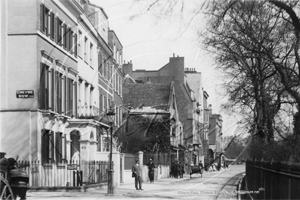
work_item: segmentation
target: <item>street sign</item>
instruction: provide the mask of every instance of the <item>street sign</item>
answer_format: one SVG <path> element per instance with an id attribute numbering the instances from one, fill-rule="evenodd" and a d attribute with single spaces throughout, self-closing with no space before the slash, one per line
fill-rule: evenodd
<path id="1" fill-rule="evenodd" d="M 16 97 L 19 98 L 34 98 L 34 90 L 17 90 L 16 93 Z"/>
<path id="2" fill-rule="evenodd" d="M 67 166 L 67 170 L 77 170 L 77 164 L 68 164 Z"/>

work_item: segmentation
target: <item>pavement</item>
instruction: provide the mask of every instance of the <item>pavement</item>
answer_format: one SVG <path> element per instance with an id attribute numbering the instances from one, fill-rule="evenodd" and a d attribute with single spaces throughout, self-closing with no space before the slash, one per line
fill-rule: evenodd
<path id="1" fill-rule="evenodd" d="M 175 199 L 188 197 L 183 195 L 178 196 L 179 190 L 184 189 L 185 184 L 193 184 L 201 182 L 199 180 L 205 182 L 221 174 L 224 170 L 222 171 L 206 172 L 203 174 L 203 178 L 197 178 L 202 176 L 199 174 L 193 174 L 191 179 L 189 174 L 184 174 L 182 178 L 166 178 L 157 180 L 153 183 L 143 182 L 142 186 L 143 190 L 136 190 L 134 184 L 122 184 L 116 188 L 113 195 L 107 195 L 107 189 L 100 189 L 90 190 L 86 192 L 35 192 L 27 192 L 27 200 L 36 199 L 73 199 L 90 199 L 122 199 L 131 198 L 142 199 L 147 198 L 148 200 L 152 199 L 169 198 L 173 198 Z M 236 194 L 237 185 L 237 181 L 241 175 L 232 178 L 231 182 L 229 181 L 227 186 L 222 187 L 232 194 L 234 193 Z M 221 194 L 222 195 L 218 195 L 216 199 L 228 199 L 226 195 L 225 196 Z M 237 195 L 232 195 L 229 199 L 237 199 Z"/>

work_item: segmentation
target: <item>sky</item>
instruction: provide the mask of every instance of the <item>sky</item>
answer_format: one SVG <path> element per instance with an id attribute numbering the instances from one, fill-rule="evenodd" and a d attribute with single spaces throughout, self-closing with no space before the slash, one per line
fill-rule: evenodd
<path id="1" fill-rule="evenodd" d="M 140 1 L 134 0 L 90 0 L 90 2 L 102 7 L 108 16 L 109 20 L 109 28 L 116 33 L 123 46 L 123 58 L 125 62 L 132 61 L 133 65 L 133 69 L 157 70 L 169 62 L 169 57 L 176 56 L 184 57 L 185 61 L 185 68 L 195 68 L 196 71 L 202 73 L 202 81 L 204 89 L 209 94 L 208 103 L 212 105 L 213 113 L 220 113 L 223 117 L 223 131 L 224 135 L 230 135 L 234 132 L 236 120 L 234 116 L 229 116 L 221 110 L 220 104 L 227 99 L 219 94 L 222 90 L 220 86 L 221 82 L 220 72 L 215 69 L 215 65 L 213 61 L 213 56 L 205 50 L 197 33 L 205 30 L 206 20 L 204 15 L 200 13 L 194 17 L 194 13 L 201 7 L 201 0 L 188 0 L 184 5 L 184 11 L 180 12 L 182 0 L 179 0 L 179 3 L 171 15 L 166 16 L 166 10 L 161 11 L 155 8 L 150 11 L 146 11 L 148 7 L 155 0 L 144 0 Z M 165 0 L 160 1 L 165 2 Z"/>

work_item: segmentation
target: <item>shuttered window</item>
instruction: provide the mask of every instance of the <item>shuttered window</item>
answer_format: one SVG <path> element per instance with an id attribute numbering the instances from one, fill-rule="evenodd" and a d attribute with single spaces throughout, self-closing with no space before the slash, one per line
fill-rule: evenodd
<path id="1" fill-rule="evenodd" d="M 43 32 L 44 32 L 44 6 L 42 3 L 40 6 L 40 31 Z"/>
<path id="2" fill-rule="evenodd" d="M 62 43 L 62 22 L 58 17 L 57 19 L 57 42 L 61 47 Z"/>
<path id="3" fill-rule="evenodd" d="M 50 37 L 53 41 L 54 40 L 54 36 L 55 30 L 54 32 L 55 22 L 55 16 L 53 12 L 51 12 L 50 17 Z"/>
<path id="4" fill-rule="evenodd" d="M 51 89 L 50 93 L 51 101 L 51 110 L 54 111 L 55 106 L 54 108 L 55 103 L 54 100 L 55 94 L 54 96 L 55 92 L 54 94 L 55 88 L 55 72 L 53 68 L 51 70 Z"/>
<path id="5" fill-rule="evenodd" d="M 49 67 L 46 65 L 42 63 L 41 64 L 41 69 L 40 84 L 40 88 L 39 101 L 40 109 L 45 109 L 45 110 L 49 109 L 49 72 L 48 74 Z"/>
<path id="6" fill-rule="evenodd" d="M 103 65 L 102 61 L 103 61 L 102 55 L 99 51 L 98 58 L 98 70 L 102 76 L 103 72 L 102 71 L 103 69 Z"/>
<path id="7" fill-rule="evenodd" d="M 68 83 L 68 98 L 69 96 L 68 101 L 68 110 L 69 116 L 72 116 L 73 112 L 73 81 L 70 77 Z"/>
<path id="8" fill-rule="evenodd" d="M 61 73 L 57 72 L 56 73 L 56 108 L 57 106 L 56 112 L 61 114 L 62 112 L 62 86 L 63 88 L 62 84 L 63 78 Z"/>
<path id="9" fill-rule="evenodd" d="M 41 144 L 42 161 L 42 163 L 48 163 L 49 161 L 50 155 L 49 157 L 50 153 L 50 144 L 49 146 L 50 141 L 49 130 L 47 130 L 43 129 L 41 133 L 42 134 L 41 139 L 42 139 Z"/>
<path id="10" fill-rule="evenodd" d="M 73 36 L 73 32 L 71 29 L 69 32 L 69 49 L 68 49 L 72 55 L 74 51 L 73 50 L 73 38 L 74 40 Z"/>
<path id="11" fill-rule="evenodd" d="M 58 30 L 58 25 L 57 24 L 58 18 L 56 17 L 54 17 L 54 30 L 53 28 L 54 34 L 54 42 L 57 43 L 58 43 L 58 31 L 57 28 Z"/>
<path id="12" fill-rule="evenodd" d="M 62 133 L 60 132 L 56 132 L 55 135 L 56 133 L 55 138 L 55 152 L 56 162 L 61 163 L 62 161 L 63 156 L 62 155 Z"/>
<path id="13" fill-rule="evenodd" d="M 74 50 L 73 48 L 74 52 L 75 57 L 77 57 L 77 34 L 74 34 Z"/>
<path id="14" fill-rule="evenodd" d="M 63 26 L 63 46 L 66 50 L 67 48 L 67 26 L 65 23 Z"/>

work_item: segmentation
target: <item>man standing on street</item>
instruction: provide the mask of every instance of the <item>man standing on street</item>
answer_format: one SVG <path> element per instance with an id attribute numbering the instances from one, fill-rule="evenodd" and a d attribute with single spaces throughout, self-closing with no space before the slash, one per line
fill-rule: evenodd
<path id="1" fill-rule="evenodd" d="M 202 171 L 204 167 L 201 160 L 200 159 L 199 166 L 199 171 L 201 175 L 202 178 Z"/>
<path id="2" fill-rule="evenodd" d="M 140 169 L 139 162 L 140 161 L 136 160 L 136 164 L 132 166 L 132 171 L 135 178 L 135 186 L 136 190 L 143 190 L 142 187 L 142 170 Z"/>

